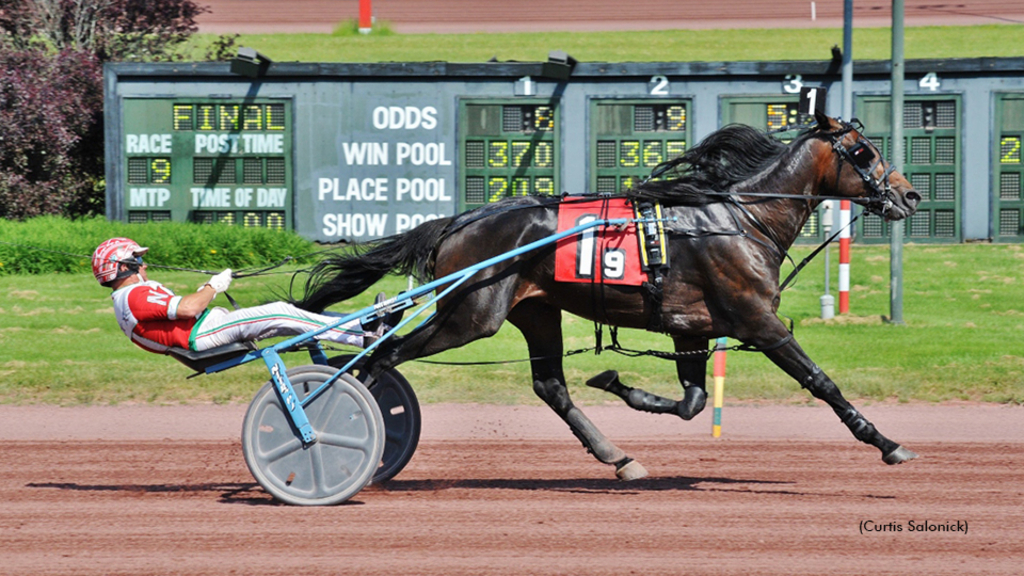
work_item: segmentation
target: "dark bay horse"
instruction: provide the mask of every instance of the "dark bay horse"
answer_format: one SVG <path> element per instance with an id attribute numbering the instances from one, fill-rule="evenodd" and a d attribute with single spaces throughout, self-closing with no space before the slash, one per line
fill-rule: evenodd
<path id="1" fill-rule="evenodd" d="M 625 386 L 613 370 L 594 377 L 587 384 L 617 394 L 636 410 L 676 414 L 688 420 L 704 408 L 708 340 L 726 335 L 762 352 L 814 396 L 827 403 L 858 440 L 877 447 L 888 465 L 913 459 L 917 455 L 885 437 L 843 397 L 837 386 L 805 353 L 776 314 L 780 300 L 779 270 L 786 254 L 822 196 L 845 197 L 892 221 L 913 215 L 921 197 L 902 175 L 892 170 L 875 147 L 853 125 L 818 114 L 815 124 L 787 145 L 756 129 L 737 125 L 724 127 L 667 165 L 669 178 L 646 182 L 626 194 L 634 201 L 655 200 L 662 202 L 671 264 L 656 291 L 643 287 L 555 282 L 555 244 L 515 257 L 485 269 L 437 303 L 436 315 L 411 333 L 383 341 L 365 366 L 373 376 L 405 362 L 441 352 L 495 334 L 506 319 L 520 330 L 528 343 L 535 392 L 563 419 L 588 450 L 602 463 L 614 465 L 620 479 L 645 477 L 647 471 L 604 436 L 570 400 L 562 367 L 561 311 L 613 326 L 652 329 L 670 335 L 680 356 L 676 366 L 684 397 L 677 402 Z M 366 245 L 353 255 L 325 259 L 310 275 L 300 307 L 318 311 L 363 292 L 387 273 L 414 274 L 422 281 L 438 278 L 556 233 L 558 198 L 527 197 L 507 199 L 452 218 L 430 221 L 413 230 Z"/>

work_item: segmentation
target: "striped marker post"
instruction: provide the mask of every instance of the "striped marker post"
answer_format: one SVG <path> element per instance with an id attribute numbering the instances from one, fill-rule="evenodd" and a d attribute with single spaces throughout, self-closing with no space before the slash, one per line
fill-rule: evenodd
<path id="1" fill-rule="evenodd" d="M 365 34 L 369 34 L 372 30 L 372 4 L 371 0 L 359 0 L 359 19 L 358 28 L 360 33 Z"/>
<path id="2" fill-rule="evenodd" d="M 851 202 L 843 199 L 840 203 L 840 212 L 839 225 L 841 229 L 839 239 L 839 261 L 838 270 L 839 314 L 849 313 L 850 267 L 850 231 L 849 226 L 851 218 Z"/>
<path id="3" fill-rule="evenodd" d="M 713 419 L 712 436 L 716 438 L 721 436 L 721 415 L 723 403 L 724 389 L 724 383 L 726 364 L 726 349 L 727 337 L 717 338 L 715 347 L 713 365 L 713 377 L 714 381 L 713 398 Z"/>

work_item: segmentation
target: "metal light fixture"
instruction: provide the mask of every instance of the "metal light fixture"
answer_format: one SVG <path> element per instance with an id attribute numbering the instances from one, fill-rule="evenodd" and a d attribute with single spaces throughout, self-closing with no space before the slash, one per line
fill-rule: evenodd
<path id="1" fill-rule="evenodd" d="M 548 61 L 542 64 L 541 76 L 560 81 L 567 81 L 577 63 L 575 59 L 563 51 L 557 50 L 549 52 Z"/>
<path id="2" fill-rule="evenodd" d="M 269 58 L 259 53 L 255 49 L 244 47 L 240 47 L 236 56 L 231 62 L 230 72 L 251 78 L 257 78 L 264 75 L 272 62 Z"/>

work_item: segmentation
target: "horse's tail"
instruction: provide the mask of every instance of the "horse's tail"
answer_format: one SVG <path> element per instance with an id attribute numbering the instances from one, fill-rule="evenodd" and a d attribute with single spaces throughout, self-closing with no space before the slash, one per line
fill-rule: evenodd
<path id="1" fill-rule="evenodd" d="M 292 301 L 297 307 L 319 313 L 331 305 L 348 299 L 365 291 L 387 274 L 412 275 L 422 282 L 432 279 L 431 257 L 452 218 L 444 218 L 426 222 L 410 231 L 359 246 L 350 254 L 325 258 L 312 269 L 306 282 L 303 299 Z"/>

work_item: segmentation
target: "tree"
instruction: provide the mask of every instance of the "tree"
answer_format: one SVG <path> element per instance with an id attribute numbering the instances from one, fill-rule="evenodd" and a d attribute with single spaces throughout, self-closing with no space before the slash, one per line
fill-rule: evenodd
<path id="1" fill-rule="evenodd" d="M 181 59 L 180 47 L 197 31 L 196 18 L 209 10 L 191 0 L 0 0 L 0 27 L 13 47 L 19 49 L 46 47 L 56 51 L 71 50 L 93 53 L 101 61 L 156 61 Z"/>
<path id="2" fill-rule="evenodd" d="M 42 214 L 82 215 L 103 213 L 104 181 L 102 64 L 109 61 L 166 61 L 183 59 L 185 43 L 197 30 L 196 17 L 208 10 L 192 0 L 0 0 L 0 121 L 5 128 L 0 134 L 0 217 L 20 219 Z M 234 47 L 234 37 L 220 37 L 206 59 L 226 59 Z"/>
<path id="3" fill-rule="evenodd" d="M 19 219 L 42 214 L 69 214 L 72 210 L 98 211 L 94 201 L 103 174 L 102 129 L 102 73 L 99 61 L 89 53 L 68 51 L 52 55 L 36 50 L 0 51 L 0 124 L 5 128 L 0 134 L 0 217 Z"/>

